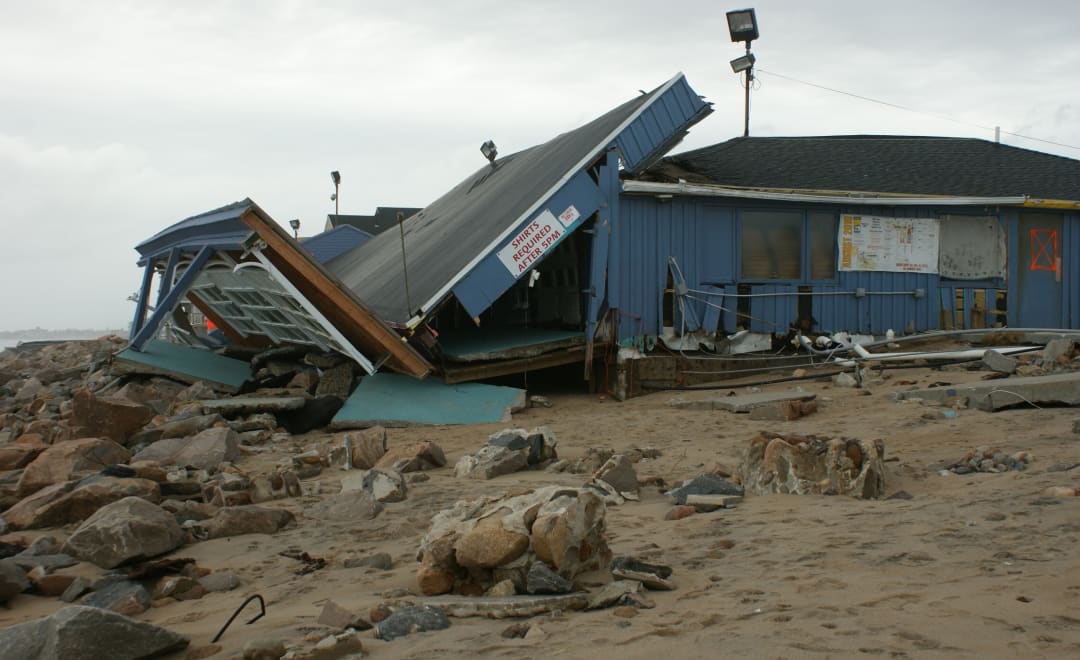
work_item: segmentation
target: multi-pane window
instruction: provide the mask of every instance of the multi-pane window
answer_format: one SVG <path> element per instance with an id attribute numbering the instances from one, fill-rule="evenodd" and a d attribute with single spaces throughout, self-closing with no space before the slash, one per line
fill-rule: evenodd
<path id="1" fill-rule="evenodd" d="M 744 280 L 818 280 L 833 279 L 835 275 L 836 216 L 832 213 L 789 211 L 744 210 L 739 213 L 740 239 L 740 278 Z"/>

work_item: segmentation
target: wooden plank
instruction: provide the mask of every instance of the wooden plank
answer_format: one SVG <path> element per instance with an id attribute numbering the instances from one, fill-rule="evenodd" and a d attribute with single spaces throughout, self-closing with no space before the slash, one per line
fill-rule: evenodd
<path id="1" fill-rule="evenodd" d="M 264 254 L 347 338 L 363 350 L 373 362 L 377 363 L 386 357 L 388 366 L 395 370 L 421 379 L 435 369 L 393 329 L 375 316 L 354 294 L 305 251 L 274 222 L 253 207 L 242 213 L 241 220 L 267 244 Z"/>
<path id="2" fill-rule="evenodd" d="M 584 345 L 565 351 L 558 351 L 538 356 L 511 360 L 497 361 L 458 368 L 444 368 L 444 380 L 450 384 L 485 379 L 497 376 L 506 375 L 584 361 L 586 352 Z"/>

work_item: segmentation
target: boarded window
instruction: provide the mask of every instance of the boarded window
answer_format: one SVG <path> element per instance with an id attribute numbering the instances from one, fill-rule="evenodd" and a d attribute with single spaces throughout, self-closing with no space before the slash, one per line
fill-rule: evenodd
<path id="1" fill-rule="evenodd" d="M 982 217 L 948 215 L 942 218 L 940 234 L 939 271 L 943 278 L 958 280 L 980 280 L 1005 277 L 1006 269 L 1006 256 L 1005 233 L 997 218 L 992 216 Z"/>
<path id="2" fill-rule="evenodd" d="M 803 214 L 799 212 L 755 211 L 743 211 L 740 215 L 741 278 L 746 279 L 779 280 L 799 280 L 802 273 L 802 236 Z"/>
<path id="3" fill-rule="evenodd" d="M 835 277 L 836 267 L 836 215 L 832 213 L 813 212 L 808 214 L 808 231 L 810 247 L 809 259 L 810 263 L 810 280 L 830 280 Z"/>

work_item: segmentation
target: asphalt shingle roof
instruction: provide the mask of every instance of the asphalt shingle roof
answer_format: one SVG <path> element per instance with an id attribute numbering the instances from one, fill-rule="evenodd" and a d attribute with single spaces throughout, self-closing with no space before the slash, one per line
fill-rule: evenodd
<path id="1" fill-rule="evenodd" d="M 738 187 L 963 196 L 1008 196 L 1027 195 L 1035 199 L 1080 200 L 1080 160 L 1063 157 L 979 139 L 936 137 L 855 135 L 812 137 L 740 137 L 715 145 L 667 157 L 644 174 L 643 179 L 668 181 L 679 180 Z"/>

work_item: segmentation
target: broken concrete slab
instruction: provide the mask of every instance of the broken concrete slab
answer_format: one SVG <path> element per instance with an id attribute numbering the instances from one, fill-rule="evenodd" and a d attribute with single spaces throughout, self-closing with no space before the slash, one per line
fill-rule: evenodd
<path id="1" fill-rule="evenodd" d="M 420 380 L 396 374 L 380 372 L 364 378 L 332 420 L 329 428 L 339 430 L 378 426 L 390 427 L 509 422 L 511 413 L 526 407 L 526 392 L 520 389 L 472 383 L 449 384 L 433 379 Z"/>
<path id="2" fill-rule="evenodd" d="M 114 368 L 118 373 L 161 375 L 188 383 L 205 381 L 217 390 L 235 394 L 252 375 L 249 363 L 215 354 L 207 350 L 178 345 L 162 341 L 154 340 L 146 343 L 140 352 L 127 347 L 115 356 Z"/>
<path id="3" fill-rule="evenodd" d="M 909 391 L 898 393 L 900 399 L 915 399 L 934 404 L 943 404 L 949 400 L 958 401 L 966 397 L 968 407 L 988 411 L 994 411 L 1017 406 L 1054 404 L 1072 406 L 1080 405 L 1080 371 L 1042 376 L 1018 377 L 936 388 Z"/>
<path id="4" fill-rule="evenodd" d="M 441 608 L 448 616 L 460 618 L 471 617 L 481 617 L 497 619 L 523 617 L 530 617 L 558 610 L 584 610 L 589 601 L 589 596 L 585 592 L 553 595 L 529 595 L 479 598 L 468 596 L 443 596 L 423 601 L 424 605 Z"/>
<path id="5" fill-rule="evenodd" d="M 782 392 L 758 392 L 744 395 L 726 396 L 716 393 L 711 393 L 705 397 L 698 397 L 682 396 L 671 399 L 667 405 L 675 408 L 693 410 L 719 410 L 737 413 L 748 413 L 755 408 L 780 402 L 795 401 L 809 401 L 816 398 L 816 394 L 797 390 L 790 390 Z"/>

